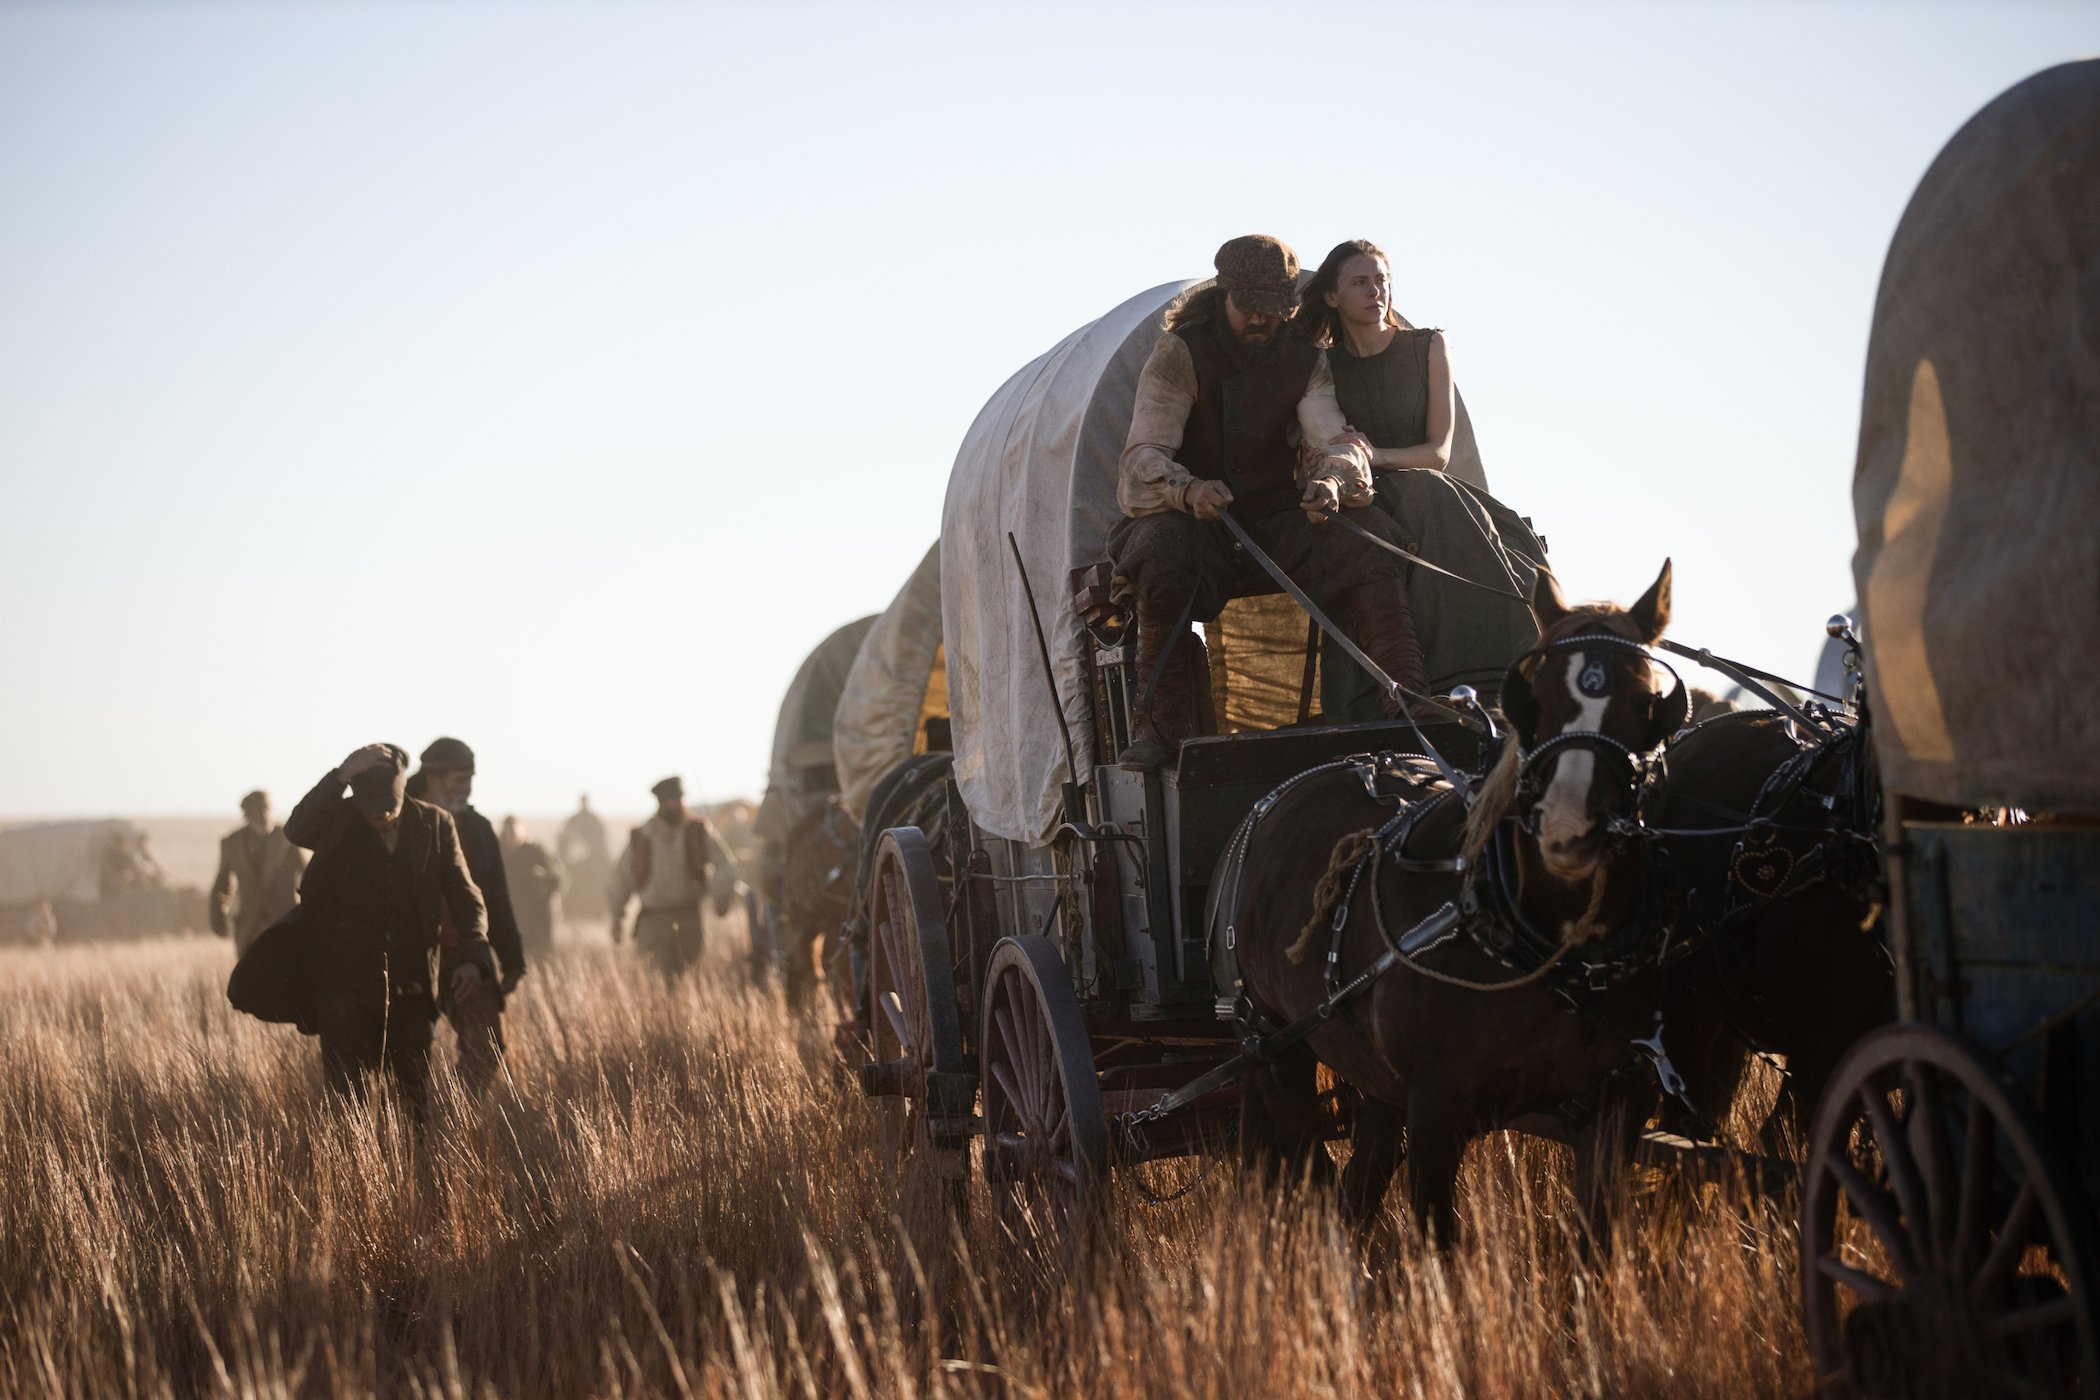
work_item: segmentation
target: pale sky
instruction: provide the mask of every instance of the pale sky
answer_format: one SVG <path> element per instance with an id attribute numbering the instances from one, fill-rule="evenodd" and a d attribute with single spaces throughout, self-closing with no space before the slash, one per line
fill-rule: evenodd
<path id="1" fill-rule="evenodd" d="M 0 4 L 0 669 L 0 816 L 226 811 L 258 784 L 288 802 L 357 743 L 459 734 L 479 751 L 484 808 L 562 811 L 580 790 L 628 811 L 670 770 L 707 798 L 759 791 L 777 703 L 804 654 L 836 624 L 883 607 L 935 535 L 949 463 L 978 407 L 1008 375 L 1082 323 L 1149 285 L 1204 274 L 1220 241 L 1253 230 L 1285 237 L 1310 265 L 1341 238 L 1370 237 L 1391 251 L 1402 314 L 1444 328 L 1496 493 L 1538 522 L 1571 593 L 1631 599 L 1674 556 L 1678 637 L 1779 670 L 1808 671 L 1828 612 L 1851 602 L 1849 485 L 1869 318 L 1887 240 L 1931 156 L 1977 107 L 2036 69 L 2100 51 L 2100 5 L 1070 6 L 219 5 Z"/>

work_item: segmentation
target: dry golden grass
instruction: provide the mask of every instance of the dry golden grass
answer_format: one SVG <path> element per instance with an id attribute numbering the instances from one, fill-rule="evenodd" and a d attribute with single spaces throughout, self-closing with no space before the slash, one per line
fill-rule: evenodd
<path id="1" fill-rule="evenodd" d="M 1013 1277 L 978 1210 L 956 1321 L 928 1345 L 885 1276 L 888 1192 L 865 1109 L 831 1066 L 822 1035 L 740 981 L 725 932 L 699 979 L 672 993 L 611 949 L 576 950 L 535 973 L 509 1019 L 513 1086 L 473 1111 L 451 1098 L 423 1145 L 385 1115 L 347 1113 L 323 1100 L 314 1042 L 234 1014 L 224 1002 L 225 946 L 199 942 L 0 953 L 0 1219 L 0 1395 L 79 1394 L 791 1395 L 1237 1396 L 1774 1395 L 1808 1388 L 1796 1315 L 1792 1212 L 1712 1188 L 1650 1191 L 1623 1211 L 1617 1248 L 1591 1268 L 1573 1261 L 1563 1158 L 1543 1145 L 1496 1136 L 1475 1148 L 1464 1176 L 1465 1243 L 1440 1263 L 1409 1237 L 1396 1208 L 1370 1281 L 1324 1198 L 1259 1192 L 1227 1164 L 1166 1207 L 1119 1195 L 1107 1248 L 1065 1288 Z M 1154 1186 L 1184 1182 L 1194 1163 L 1145 1168 Z"/>

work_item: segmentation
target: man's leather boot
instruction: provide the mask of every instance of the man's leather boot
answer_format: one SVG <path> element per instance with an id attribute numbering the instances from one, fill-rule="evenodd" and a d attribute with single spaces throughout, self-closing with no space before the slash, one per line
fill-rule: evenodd
<path id="1" fill-rule="evenodd" d="M 1356 641 L 1366 655 L 1402 687 L 1417 694 L 1427 694 L 1428 685 L 1423 654 L 1416 635 L 1409 598 L 1404 583 L 1396 579 L 1360 585 L 1347 593 L 1344 602 Z M 1383 710 L 1388 719 L 1398 717 L 1402 702 L 1388 691 L 1382 694 Z"/>
<path id="2" fill-rule="evenodd" d="M 1120 767 L 1133 770 L 1153 770 L 1173 761 L 1181 741 L 1188 736 L 1192 712 L 1190 679 L 1192 652 L 1187 624 L 1178 613 L 1156 613 L 1140 604 L 1137 623 L 1136 699 L 1143 701 L 1144 687 L 1158 666 L 1160 655 L 1171 643 L 1172 649 L 1148 703 L 1138 703 L 1133 719 L 1132 741 L 1117 760 Z M 1176 637 L 1177 623 L 1182 636 Z"/>

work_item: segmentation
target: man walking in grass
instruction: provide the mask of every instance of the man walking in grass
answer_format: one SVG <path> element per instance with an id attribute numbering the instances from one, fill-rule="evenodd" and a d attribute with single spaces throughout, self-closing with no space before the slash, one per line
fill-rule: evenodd
<path id="1" fill-rule="evenodd" d="M 552 951 L 557 905 L 566 879 L 558 856 L 534 839 L 514 814 L 504 819 L 501 834 L 505 871 L 524 946 L 530 956 L 542 956 Z"/>
<path id="2" fill-rule="evenodd" d="M 625 911 L 630 898 L 639 898 L 640 908 L 634 927 L 635 945 L 654 960 L 667 979 L 674 979 L 699 959 L 705 935 L 701 902 L 709 891 L 711 840 L 705 819 L 685 809 L 683 781 L 674 775 L 659 782 L 651 791 L 658 801 L 658 812 L 634 831 L 616 866 L 607 895 L 613 942 L 621 941 Z"/>
<path id="3" fill-rule="evenodd" d="M 454 818 L 469 872 L 486 904 L 488 942 L 499 964 L 500 981 L 480 987 L 473 996 L 453 998 L 445 1011 L 459 1041 L 459 1072 L 467 1091 L 477 1096 L 488 1090 L 500 1066 L 504 1043 L 501 1021 L 505 1000 L 527 971 L 523 940 L 511 898 L 502 844 L 491 822 L 470 804 L 476 769 L 473 750 L 458 738 L 440 737 L 422 751 L 419 769 L 406 785 L 407 795 L 435 804 Z M 458 959 L 448 951 L 441 974 L 448 976 Z"/>
<path id="4" fill-rule="evenodd" d="M 287 840 L 281 826 L 272 825 L 269 796 L 258 789 L 242 798 L 243 825 L 220 840 L 220 866 L 210 893 L 209 919 L 212 933 L 233 939 L 237 955 L 244 954 L 264 929 L 288 913 L 296 902 L 299 882 L 307 857 Z"/>
<path id="5" fill-rule="evenodd" d="M 235 1007 L 266 1020 L 292 1022 L 319 1037 L 327 1086 L 345 1097 L 362 1097 L 370 1076 L 383 1070 L 419 1118 L 426 1104 L 432 1027 L 440 1009 L 493 988 L 496 966 L 487 942 L 484 900 L 468 871 L 455 822 L 445 810 L 405 795 L 408 755 L 395 745 L 374 744 L 355 750 L 298 802 L 283 828 L 291 843 L 312 852 L 298 907 L 264 932 L 236 966 L 227 991 Z M 441 946 L 450 972 L 439 981 Z"/>

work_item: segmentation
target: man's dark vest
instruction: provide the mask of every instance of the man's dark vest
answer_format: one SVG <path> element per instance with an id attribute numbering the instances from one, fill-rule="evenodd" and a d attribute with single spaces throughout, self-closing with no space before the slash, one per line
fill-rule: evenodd
<path id="1" fill-rule="evenodd" d="M 1379 449 L 1402 449 L 1427 442 L 1429 401 L 1428 370 L 1429 346 L 1439 331 L 1423 328 L 1397 331 L 1387 349 L 1373 356 L 1355 357 L 1339 344 L 1327 352 L 1343 417 Z"/>
<path id="2" fill-rule="evenodd" d="M 1237 514 L 1250 519 L 1295 506 L 1301 494 L 1296 482 L 1297 453 L 1291 439 L 1297 408 L 1309 385 L 1320 351 L 1301 338 L 1279 330 L 1285 341 L 1274 360 L 1249 364 L 1232 340 L 1221 309 L 1217 320 L 1172 331 L 1188 346 L 1194 365 L 1198 391 L 1176 459 L 1197 477 L 1224 481 L 1234 493 Z"/>

